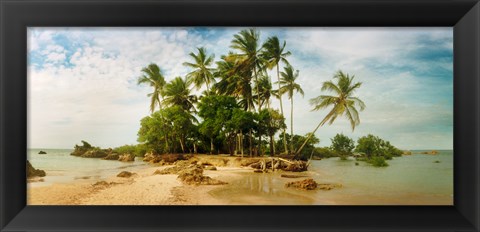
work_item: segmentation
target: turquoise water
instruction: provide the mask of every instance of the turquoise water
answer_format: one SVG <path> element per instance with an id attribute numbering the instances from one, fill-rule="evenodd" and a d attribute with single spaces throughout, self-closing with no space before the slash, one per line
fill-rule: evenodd
<path id="1" fill-rule="evenodd" d="M 227 200 L 232 204 L 248 204 L 252 202 L 259 204 L 322 204 L 365 205 L 453 205 L 453 151 L 439 151 L 439 155 L 429 155 L 417 154 L 395 158 L 388 161 L 389 167 L 374 167 L 364 162 L 359 162 L 352 159 L 344 161 L 334 158 L 313 161 L 308 172 L 304 173 L 319 183 L 339 183 L 344 187 L 327 191 L 322 190 L 306 191 L 284 188 L 285 183 L 303 179 L 280 178 L 281 173 L 249 174 L 234 183 L 211 193 L 215 196 Z M 354 164 L 358 162 L 358 167 Z"/>
<path id="2" fill-rule="evenodd" d="M 453 205 L 453 151 L 439 151 L 439 155 L 430 155 L 416 154 L 409 156 L 398 157 L 388 161 L 389 166 L 377 168 L 360 161 L 358 166 L 354 165 L 357 161 L 352 159 L 344 161 L 334 158 L 312 161 L 309 171 L 301 174 L 307 175 L 319 183 L 335 183 L 342 184 L 342 188 L 325 191 L 321 190 L 307 191 L 285 188 L 285 183 L 302 179 L 281 178 L 282 172 L 260 174 L 256 173 L 243 173 L 241 178 L 210 192 L 213 196 L 224 200 L 230 204 L 281 205 L 298 205 L 302 204 L 331 205 Z M 129 171 L 139 170 L 149 164 L 138 159 L 134 162 L 123 162 L 70 156 L 71 150 L 49 149 L 29 149 L 28 158 L 35 168 L 45 170 L 47 174 L 43 182 L 33 182 L 28 186 L 43 186 L 55 183 L 88 182 L 93 182 L 115 175 L 127 167 Z M 45 155 L 38 154 L 39 150 L 47 151 Z"/>
<path id="3" fill-rule="evenodd" d="M 124 162 L 98 159 L 96 158 L 83 158 L 69 155 L 74 150 L 70 149 L 29 149 L 27 158 L 35 169 L 45 170 L 47 175 L 43 178 L 43 182 L 37 182 L 29 183 L 33 186 L 43 186 L 55 183 L 68 183 L 74 181 L 86 181 L 91 182 L 101 180 L 107 177 L 118 174 L 122 169 L 129 168 L 129 171 L 136 170 L 141 168 L 148 164 L 137 158 L 134 162 Z M 41 150 L 47 152 L 47 154 L 37 154 Z"/>

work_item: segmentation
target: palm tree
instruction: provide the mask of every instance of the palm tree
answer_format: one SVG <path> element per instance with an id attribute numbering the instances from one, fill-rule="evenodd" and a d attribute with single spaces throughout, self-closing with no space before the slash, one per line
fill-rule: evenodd
<path id="1" fill-rule="evenodd" d="M 214 83 L 215 81 L 214 77 L 212 73 L 214 69 L 209 67 L 214 61 L 214 55 L 207 55 L 207 50 L 203 47 L 197 48 L 198 52 L 197 54 L 192 53 L 188 54 L 193 58 L 194 63 L 184 62 L 183 65 L 190 67 L 194 69 L 193 71 L 187 74 L 187 77 L 191 79 L 198 90 L 201 86 L 205 83 L 208 91 L 210 90 L 210 83 Z"/>
<path id="2" fill-rule="evenodd" d="M 153 92 L 147 95 L 147 96 L 151 97 L 150 111 L 153 113 L 157 104 L 161 110 L 162 108 L 161 99 L 163 95 L 164 85 L 165 87 L 166 82 L 161 70 L 157 64 L 151 63 L 146 67 L 142 68 L 142 75 L 138 79 L 138 85 L 143 84 L 149 84 L 154 90 Z"/>
<path id="3" fill-rule="evenodd" d="M 260 56 L 260 50 L 258 45 L 259 37 L 259 32 L 253 29 L 243 30 L 236 34 L 231 42 L 231 48 L 236 50 L 240 53 L 230 54 L 230 57 L 236 60 L 235 68 L 236 72 L 241 75 L 250 74 L 254 73 L 255 82 L 259 82 L 258 81 L 257 71 L 261 68 L 262 64 L 262 60 Z M 257 102 L 260 103 L 259 97 L 258 95 Z"/>
<path id="4" fill-rule="evenodd" d="M 236 50 L 240 53 L 232 54 L 236 60 L 236 71 L 242 75 L 247 74 L 251 75 L 253 70 L 254 77 L 256 82 L 258 83 L 258 78 L 257 71 L 262 69 L 263 61 L 260 56 L 262 48 L 258 46 L 259 39 L 260 35 L 259 32 L 253 29 L 243 30 L 236 34 L 231 42 L 231 48 Z M 259 94 L 257 97 L 257 102 L 260 103 Z M 261 141 L 261 134 L 259 134 L 259 144 Z M 261 108 L 259 105 L 258 112 L 260 112 Z M 250 130 L 250 135 L 252 134 Z"/>
<path id="5" fill-rule="evenodd" d="M 258 81 L 255 86 L 256 91 L 260 91 L 254 93 L 257 95 L 253 96 L 260 100 L 259 104 L 257 101 L 257 105 L 261 106 L 266 105 L 267 108 L 270 108 L 270 99 L 273 94 L 274 96 L 274 93 L 272 89 L 272 85 L 270 79 L 270 78 L 267 73 L 265 73 L 259 77 Z"/>
<path id="6" fill-rule="evenodd" d="M 262 54 L 264 61 L 265 59 L 266 67 L 271 70 L 276 66 L 277 76 L 278 89 L 280 89 L 280 78 L 279 63 L 282 62 L 287 65 L 290 65 L 286 58 L 288 56 L 292 54 L 289 51 L 285 52 L 286 41 L 283 42 L 283 45 L 280 44 L 278 37 L 274 36 L 268 38 L 266 43 L 263 46 L 263 52 Z M 284 150 L 287 154 L 287 148 L 285 128 L 283 130 L 283 138 Z M 281 114 L 284 115 L 283 109 L 283 105 L 281 96 L 279 96 Z"/>
<path id="7" fill-rule="evenodd" d="M 338 71 L 333 78 L 337 82 L 328 81 L 323 83 L 322 87 L 322 91 L 329 91 L 334 93 L 336 95 L 321 95 L 310 100 L 310 104 L 314 106 L 312 111 L 316 111 L 320 109 L 324 109 L 330 106 L 334 106 L 325 117 L 317 126 L 298 150 L 295 154 L 297 156 L 311 137 L 317 131 L 319 127 L 323 125 L 327 122 L 331 125 L 337 117 L 345 115 L 350 123 L 353 131 L 360 123 L 359 112 L 358 114 L 357 106 L 362 111 L 366 108 L 365 103 L 361 100 L 353 95 L 356 90 L 361 87 L 362 83 L 360 82 L 353 83 L 354 75 L 350 76 L 340 71 Z"/>
<path id="8" fill-rule="evenodd" d="M 217 69 L 215 73 L 214 72 L 215 76 L 220 78 L 220 81 L 215 84 L 214 87 L 218 92 L 220 94 L 233 96 L 236 98 L 240 99 L 239 104 L 241 106 L 247 111 L 250 111 L 254 109 L 254 105 L 252 89 L 251 84 L 251 73 L 248 72 L 244 73 L 237 73 L 235 70 L 235 60 L 230 56 L 222 56 L 222 60 L 217 62 Z"/>
<path id="9" fill-rule="evenodd" d="M 299 71 L 298 70 L 294 71 L 293 66 L 289 65 L 284 68 L 284 72 L 281 72 L 281 77 L 279 83 L 280 86 L 279 91 L 279 96 L 281 97 L 282 95 L 286 93 L 291 102 L 291 133 L 292 139 L 294 135 L 293 132 L 293 98 L 294 92 L 297 92 L 304 96 L 304 92 L 300 85 L 294 81 L 298 80 L 297 79 L 299 75 Z M 293 145 L 293 140 L 290 143 L 290 153 L 294 154 Z"/>
<path id="10" fill-rule="evenodd" d="M 186 111 L 191 112 L 195 111 L 194 105 L 197 100 L 197 96 L 191 94 L 190 86 L 192 82 L 186 78 L 184 79 L 180 77 L 176 77 L 176 78 L 172 80 L 167 84 L 166 83 L 164 93 L 165 97 L 163 103 L 170 106 L 177 105 L 181 107 Z"/>
<path id="11" fill-rule="evenodd" d="M 162 110 L 161 98 L 163 98 L 164 93 L 164 89 L 166 82 L 161 70 L 157 64 L 151 63 L 146 67 L 142 68 L 142 75 L 138 79 L 138 85 L 143 84 L 148 84 L 155 89 L 153 92 L 148 94 L 151 99 L 150 110 L 152 114 L 155 109 L 156 105 L 158 105 L 159 109 Z M 165 148 L 167 152 L 169 149 L 168 140 L 168 136 L 166 133 L 165 138 Z M 164 129 L 165 131 L 165 124 Z M 163 120 L 163 115 L 162 118 Z"/>
<path id="12" fill-rule="evenodd" d="M 265 104 L 269 114 L 274 114 L 274 110 L 271 109 L 270 104 L 270 98 L 273 96 L 277 96 L 275 91 L 272 88 L 272 84 L 270 80 L 270 78 L 266 72 L 263 72 L 262 76 L 259 77 L 256 89 L 258 89 L 259 93 L 255 93 L 260 96 L 260 100 L 261 102 L 257 104 L 261 107 Z M 269 133 L 270 145 L 270 153 L 272 157 L 275 153 L 275 145 L 273 136 L 275 135 Z M 269 125 L 269 126 L 273 126 L 271 124 L 271 119 Z"/>

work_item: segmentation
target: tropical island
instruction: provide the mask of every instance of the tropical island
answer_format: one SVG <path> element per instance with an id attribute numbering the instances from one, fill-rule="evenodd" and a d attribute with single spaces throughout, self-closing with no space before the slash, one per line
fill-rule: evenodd
<path id="1" fill-rule="evenodd" d="M 354 160 L 355 166 L 375 168 L 388 168 L 390 160 L 403 155 L 412 155 L 411 151 L 403 151 L 378 136 L 366 134 L 355 141 L 346 133 L 340 132 L 330 139 L 331 146 L 317 146 L 322 143 L 315 135 L 323 127 L 334 124 L 339 118 L 347 119 L 353 132 L 361 123 L 361 112 L 369 109 L 366 103 L 356 95 L 362 88 L 362 78 L 340 70 L 331 74 L 331 79 L 320 83 L 321 88 L 316 97 L 308 99 L 313 114 L 317 114 L 319 120 L 312 123 L 311 133 L 295 134 L 295 102 L 303 100 L 304 90 L 297 80 L 301 74 L 289 59 L 292 54 L 287 48 L 287 43 L 274 35 L 261 42 L 259 30 L 245 28 L 232 37 L 228 54 L 220 54 L 220 61 L 215 61 L 215 55 L 203 47 L 197 47 L 181 65 L 189 71 L 186 76 L 166 77 L 162 69 L 162 64 L 151 63 L 142 68 L 137 81 L 139 86 L 147 86 L 152 90 L 145 99 L 150 105 L 150 114 L 141 119 L 137 144 L 108 148 L 94 147 L 95 141 L 81 141 L 81 145 L 75 145 L 71 156 L 129 163 L 143 162 L 148 165 L 131 171 L 127 168 L 108 178 L 88 182 L 91 177 L 83 177 L 87 182 L 67 187 L 63 186 L 53 190 L 48 187 L 32 190 L 31 204 L 233 204 L 211 196 L 211 192 L 227 185 L 233 185 L 246 175 L 268 175 L 273 181 L 280 180 L 283 187 L 292 193 L 306 191 L 331 191 L 348 186 L 344 183 L 327 180 L 320 182 L 314 180 L 316 173 L 309 168 L 312 162 L 334 157 L 345 162 Z M 44 171 L 35 169 L 28 162 L 31 177 L 50 175 Z M 51 193 L 71 195 L 69 201 L 48 197 Z M 437 155 L 439 151 L 422 151 L 423 154 Z M 145 194 L 159 195 L 145 201 Z M 290 112 L 284 110 L 285 104 L 289 104 Z M 267 202 L 251 202 L 246 204 L 264 204 Z M 193 197 L 191 192 L 198 192 L 199 196 Z M 271 106 L 276 100 L 278 108 Z M 320 110 L 327 112 L 318 116 Z M 286 120 L 287 113 L 291 120 Z"/>

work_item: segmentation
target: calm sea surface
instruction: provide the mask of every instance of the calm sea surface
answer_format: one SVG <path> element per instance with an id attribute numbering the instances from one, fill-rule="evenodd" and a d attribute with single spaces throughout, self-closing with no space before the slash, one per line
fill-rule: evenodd
<path id="1" fill-rule="evenodd" d="M 443 150 L 437 155 L 429 155 L 417 154 L 395 158 L 388 161 L 389 167 L 374 167 L 361 161 L 357 167 L 355 159 L 344 161 L 335 158 L 331 158 L 320 160 L 314 160 L 306 173 L 300 173 L 307 175 L 319 183 L 338 183 L 344 187 L 327 191 L 322 190 L 306 191 L 284 188 L 285 183 L 302 179 L 281 178 L 281 172 L 260 174 L 256 173 L 242 173 L 242 177 L 232 183 L 209 192 L 215 197 L 225 200 L 231 204 L 258 204 L 262 205 L 275 204 L 285 204 L 289 205 L 310 204 L 381 205 L 453 205 L 453 151 Z M 116 174 L 127 168 L 129 172 L 141 169 L 149 164 L 138 159 L 134 162 L 123 162 L 71 156 L 72 150 L 48 149 L 29 149 L 28 158 L 35 168 L 44 170 L 48 173 L 43 182 L 34 182 L 29 186 L 43 186 L 55 183 L 64 183 L 84 181 L 97 181 Z M 47 151 L 45 155 L 38 154 L 39 150 Z"/>
<path id="2" fill-rule="evenodd" d="M 133 162 L 124 162 L 91 158 L 83 158 L 69 155 L 74 149 L 29 149 L 27 158 L 33 166 L 35 168 L 45 170 L 48 176 L 43 177 L 44 181 L 31 183 L 31 186 L 42 186 L 49 185 L 53 183 L 68 183 L 74 181 L 97 181 L 110 176 L 117 174 L 127 167 L 129 171 L 137 170 L 149 164 L 137 159 Z M 40 150 L 47 152 L 47 154 L 38 154 Z"/>
<path id="3" fill-rule="evenodd" d="M 334 183 L 343 184 L 342 188 L 327 191 L 322 190 L 302 191 L 284 188 L 285 183 L 303 179 L 280 178 L 281 173 L 247 174 L 235 184 L 225 186 L 221 189 L 213 191 L 212 194 L 218 197 L 229 200 L 231 204 L 247 204 L 254 201 L 258 204 L 329 204 L 364 205 L 453 205 L 453 151 L 445 150 L 436 155 L 429 155 L 417 154 L 395 158 L 388 161 L 389 167 L 374 167 L 364 162 L 359 162 L 358 167 L 354 164 L 358 161 L 352 160 L 343 161 L 336 158 L 331 158 L 313 161 L 307 174 L 318 183 Z"/>

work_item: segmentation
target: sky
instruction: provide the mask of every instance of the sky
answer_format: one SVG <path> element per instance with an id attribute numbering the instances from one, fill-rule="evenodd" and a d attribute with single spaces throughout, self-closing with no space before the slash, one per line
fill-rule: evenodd
<path id="1" fill-rule="evenodd" d="M 197 47 L 205 47 L 209 53 L 213 53 L 216 61 L 230 50 L 230 43 L 234 35 L 244 28 L 229 27 L 175 28 L 83 28 L 79 27 L 65 28 L 30 27 L 27 32 L 28 80 L 28 143 L 30 148 L 72 148 L 83 140 L 100 147 L 115 147 L 127 144 L 136 144 L 141 119 L 149 114 L 149 99 L 150 87 L 136 85 L 142 68 L 153 62 L 159 65 L 168 81 L 178 76 L 185 76 L 190 70 L 181 64 L 190 60 L 188 54 L 195 51 Z M 346 118 L 339 118 L 331 125 L 326 124 L 315 133 L 321 142 L 316 146 L 329 146 L 334 135 L 340 132 L 356 140 L 363 135 L 373 134 L 387 140 L 400 149 L 453 149 L 453 28 L 259 28 L 261 44 L 272 35 L 287 43 L 286 49 L 293 54 L 287 58 L 291 65 L 299 71 L 298 82 L 306 93 L 303 97 L 298 94 L 294 95 L 294 134 L 310 133 L 327 113 L 329 109 L 313 111 L 308 99 L 327 93 L 321 91 L 322 82 L 330 80 L 338 69 L 355 76 L 355 80 L 363 83 L 355 95 L 364 101 L 367 107 L 360 114 L 360 124 L 353 132 Z M 285 95 L 283 99 L 286 124 L 290 123 L 290 102 Z M 279 109 L 279 101 L 272 98 L 271 106 Z M 276 73 L 272 72 L 271 77 L 276 81 Z"/>

